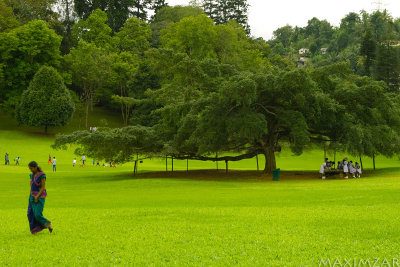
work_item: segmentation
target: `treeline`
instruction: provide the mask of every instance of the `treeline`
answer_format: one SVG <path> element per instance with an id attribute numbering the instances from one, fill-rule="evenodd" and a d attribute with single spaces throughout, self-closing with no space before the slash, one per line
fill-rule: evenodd
<path id="1" fill-rule="evenodd" d="M 386 10 L 381 12 L 379 11 L 370 14 L 364 11 L 359 14 L 355 13 L 350 13 L 342 19 L 339 27 L 332 26 L 328 21 L 315 18 L 309 20 L 307 26 L 303 27 L 293 27 L 288 25 L 274 31 L 274 38 L 268 42 L 271 46 L 273 54 L 288 58 L 295 62 L 299 60 L 299 57 L 304 57 L 311 59 L 305 63 L 309 68 L 323 66 L 338 62 L 348 62 L 351 68 L 356 74 L 371 77 L 379 81 L 383 81 L 387 83 L 390 91 L 399 92 L 400 81 L 399 77 L 400 69 L 399 51 L 400 47 L 400 18 L 394 19 Z M 301 55 L 299 55 L 299 50 L 303 48 L 309 49 Z"/>
<path id="2" fill-rule="evenodd" d="M 11 6 L 6 4 L 10 14 L 7 25 L 13 25 L 0 33 L 1 79 L 1 97 L 4 109 L 15 110 L 16 118 L 23 124 L 50 127 L 48 114 L 60 114 L 59 125 L 65 124 L 75 110 L 88 118 L 91 107 L 98 105 L 120 110 L 126 127 L 119 129 L 100 129 L 96 132 L 82 131 L 57 137 L 54 147 L 63 148 L 71 143 L 78 144 L 78 152 L 93 157 L 125 162 L 147 157 L 169 156 L 174 158 L 219 161 L 236 161 L 262 154 L 266 157 L 265 173 L 276 168 L 275 153 L 281 151 L 283 144 L 289 145 L 294 154 L 300 154 L 313 143 L 325 143 L 333 150 L 344 151 L 361 156 L 383 155 L 392 156 L 400 152 L 400 108 L 398 95 L 392 92 L 391 85 L 372 76 L 360 73 L 349 59 L 334 59 L 333 52 L 328 50 L 332 59 L 318 58 L 318 49 L 310 49 L 310 63 L 304 69 L 296 66 L 298 49 L 312 46 L 306 43 L 298 44 L 291 36 L 280 52 L 278 36 L 269 42 L 249 36 L 247 22 L 243 15 L 248 7 L 245 1 L 236 2 L 243 12 L 232 13 L 232 1 L 206 1 L 188 6 L 161 7 L 153 14 L 146 8 L 128 6 L 127 17 L 122 23 L 114 13 L 116 9 L 106 5 L 107 1 L 93 1 L 85 13 L 79 13 L 76 2 L 62 1 L 71 5 L 56 20 L 63 22 L 63 34 L 58 34 L 51 19 L 34 20 L 22 23 Z M 371 74 L 375 72 L 377 57 L 371 60 Z M 237 156 L 218 157 L 226 152 Z M 361 48 L 355 55 L 362 59 Z M 304 34 L 303 41 L 313 36 Z M 210 3 L 218 4 L 208 9 Z M 114 4 L 126 2 L 110 1 Z M 44 110 L 44 114 L 38 114 L 39 110 Z M 79 20 L 70 17 L 79 16 Z"/>

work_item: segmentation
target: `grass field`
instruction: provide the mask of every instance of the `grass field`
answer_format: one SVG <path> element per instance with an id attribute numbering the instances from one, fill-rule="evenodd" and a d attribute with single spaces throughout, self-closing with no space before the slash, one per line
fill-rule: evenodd
<path id="1" fill-rule="evenodd" d="M 340 260 L 351 259 L 400 258 L 400 171 L 398 159 L 377 158 L 377 166 L 381 169 L 362 179 L 349 180 L 335 179 L 323 181 L 312 175 L 298 179 L 286 179 L 291 173 L 283 173 L 280 183 L 253 173 L 241 175 L 236 172 L 234 176 L 217 175 L 206 177 L 181 174 L 179 178 L 168 175 L 163 178 L 158 175 L 132 176 L 133 164 L 126 164 L 115 169 L 89 166 L 85 168 L 72 168 L 73 151 L 52 151 L 49 147 L 54 138 L 26 130 L 2 126 L 0 121 L 0 155 L 9 152 L 12 159 L 19 155 L 22 159 L 21 166 L 5 166 L 0 162 L 0 181 L 1 185 L 0 204 L 0 266 L 41 265 L 90 265 L 183 266 L 187 265 L 204 266 L 238 265 L 245 266 L 318 266 L 321 259 Z M 29 160 L 37 160 L 44 168 L 48 176 L 47 186 L 48 192 L 44 215 L 54 223 L 55 231 L 51 234 L 45 231 L 34 236 L 30 234 L 26 214 L 29 190 L 29 172 L 26 166 Z M 310 150 L 300 157 L 293 157 L 290 152 L 283 152 L 278 158 L 278 165 L 284 170 L 318 170 L 323 156 L 321 150 Z M 165 170 L 165 163 L 161 160 L 146 160 L 139 168 L 140 172 Z M 238 170 L 255 170 L 256 164 L 254 159 L 231 164 L 230 168 Z M 46 164 L 49 152 L 58 158 L 58 173 L 51 173 L 51 166 Z M 190 162 L 190 169 L 207 169 L 216 168 L 215 163 Z M 175 170 L 186 170 L 186 162 L 175 161 Z M 371 167 L 370 159 L 365 159 L 365 166 Z"/>

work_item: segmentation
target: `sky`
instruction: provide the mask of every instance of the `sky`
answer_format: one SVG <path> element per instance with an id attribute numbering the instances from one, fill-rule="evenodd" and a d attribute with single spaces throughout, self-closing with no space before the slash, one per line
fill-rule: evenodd
<path id="1" fill-rule="evenodd" d="M 309 19 L 316 17 L 319 19 L 325 19 L 335 26 L 339 26 L 341 19 L 350 12 L 354 12 L 359 13 L 362 9 L 370 12 L 377 8 L 376 2 L 382 1 L 382 7 L 387 9 L 394 18 L 400 17 L 400 0 L 311 0 L 247 0 L 250 5 L 249 14 L 249 23 L 252 31 L 252 35 L 256 37 L 262 37 L 267 40 L 273 38 L 273 31 L 280 27 L 287 25 L 305 27 Z M 190 0 L 166 0 L 171 5 L 187 5 Z"/>

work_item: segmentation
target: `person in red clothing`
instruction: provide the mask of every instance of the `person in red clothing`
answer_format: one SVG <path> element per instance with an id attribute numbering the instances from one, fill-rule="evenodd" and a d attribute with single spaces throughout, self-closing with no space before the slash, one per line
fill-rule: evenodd
<path id="1" fill-rule="evenodd" d="M 48 164 L 51 164 L 52 162 L 51 155 L 49 153 Z"/>

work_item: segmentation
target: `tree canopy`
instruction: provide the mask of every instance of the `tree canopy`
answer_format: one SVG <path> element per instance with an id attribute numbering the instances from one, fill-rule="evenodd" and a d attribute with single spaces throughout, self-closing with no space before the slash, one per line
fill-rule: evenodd
<path id="1" fill-rule="evenodd" d="M 44 127 L 46 134 L 48 127 L 60 126 L 64 126 L 69 123 L 72 117 L 75 107 L 74 103 L 68 90 L 64 84 L 62 77 L 57 72 L 54 68 L 43 66 L 39 70 L 35 75 L 28 88 L 21 96 L 21 101 L 17 109 L 16 119 L 23 125 Z"/>

